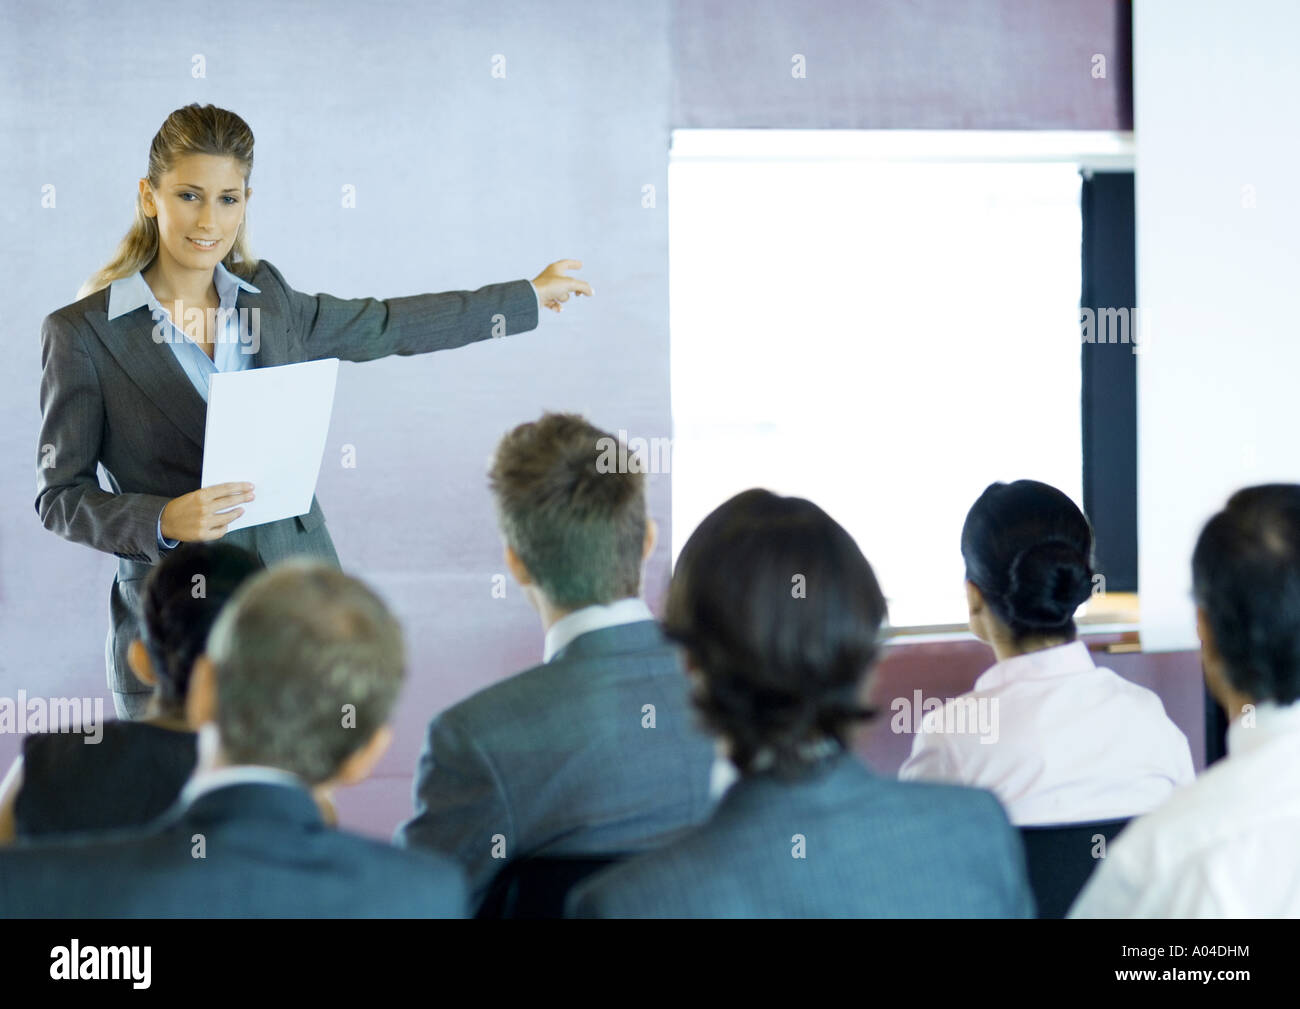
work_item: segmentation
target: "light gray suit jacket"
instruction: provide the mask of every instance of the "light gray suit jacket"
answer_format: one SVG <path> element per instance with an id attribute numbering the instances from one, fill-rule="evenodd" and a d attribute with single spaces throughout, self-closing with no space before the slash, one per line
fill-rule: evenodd
<path id="1" fill-rule="evenodd" d="M 652 619 L 590 631 L 575 638 L 546 663 L 522 672 L 449 708 L 431 722 L 414 784 L 415 816 L 398 829 L 397 843 L 454 855 L 468 871 L 472 906 L 477 908 L 496 874 L 512 859 L 527 855 L 606 855 L 640 851 L 666 841 L 705 818 L 710 810 L 709 781 L 714 751 L 712 741 L 695 725 L 688 697 L 688 684 L 676 651 Z M 646 705 L 653 705 L 653 727 L 648 727 Z"/>
<path id="2" fill-rule="evenodd" d="M 111 321 L 107 320 L 108 287 L 48 315 L 42 325 L 41 425 L 38 452 L 36 509 L 45 528 L 71 540 L 118 556 L 118 568 L 110 595 L 110 629 L 106 653 L 109 688 L 122 693 L 148 692 L 125 663 L 126 648 L 138 632 L 140 582 L 159 559 L 158 518 L 167 501 L 200 488 L 206 406 L 169 347 L 152 339 L 154 323 L 146 305 Z M 501 319 L 507 335 L 537 326 L 537 297 L 527 279 L 473 290 L 386 299 L 340 299 L 327 294 L 308 295 L 292 289 L 271 262 L 261 259 L 250 281 L 261 293 L 239 292 L 239 307 L 258 310 L 260 344 L 253 366 L 272 366 L 333 357 L 355 362 L 448 349 L 490 338 Z M 316 497 L 305 515 L 231 532 L 222 539 L 257 553 L 268 565 L 293 554 L 311 554 L 337 566 L 338 560 Z M 112 492 L 100 488 L 96 465 L 102 464 Z"/>
<path id="3" fill-rule="evenodd" d="M 782 781 L 765 772 L 742 778 L 724 795 L 709 822 L 670 845 L 607 869 L 579 884 L 569 896 L 568 914 L 579 917 L 841 918 L 846 917 L 1034 917 L 1021 840 L 992 792 L 958 786 L 904 782 L 873 775 L 849 753 L 826 760 L 814 778 L 796 782 Z"/>

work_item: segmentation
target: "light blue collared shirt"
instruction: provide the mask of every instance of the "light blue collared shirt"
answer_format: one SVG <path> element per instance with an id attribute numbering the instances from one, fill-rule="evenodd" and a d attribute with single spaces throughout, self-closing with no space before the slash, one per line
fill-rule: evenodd
<path id="1" fill-rule="evenodd" d="M 210 377 L 215 373 L 247 370 L 253 363 L 252 344 L 241 331 L 236 302 L 239 290 L 261 293 L 254 285 L 230 272 L 221 262 L 214 267 L 213 280 L 220 299 L 220 311 L 216 318 L 222 329 L 217 335 L 213 358 L 209 359 L 204 350 L 174 322 L 156 298 L 140 272 L 114 281 L 110 285 L 107 317 L 110 321 L 143 306 L 147 306 L 156 325 L 155 340 L 167 343 L 200 397 L 207 403 Z M 157 538 L 160 549 L 175 548 L 179 542 L 161 536 L 161 511 L 157 523 Z"/>
<path id="2" fill-rule="evenodd" d="M 143 306 L 147 306 L 155 323 L 166 323 L 161 329 L 155 331 L 155 341 L 167 343 L 200 396 L 207 402 L 209 380 L 212 373 L 245 370 L 252 365 L 251 343 L 241 340 L 236 300 L 239 289 L 260 293 L 258 288 L 227 270 L 223 264 L 218 263 L 214 269 L 213 280 L 219 296 L 221 313 L 216 317 L 223 330 L 218 333 L 213 359 L 209 359 L 203 348 L 178 326 L 158 301 L 140 273 L 113 281 L 110 287 L 107 317 L 110 321 Z"/>

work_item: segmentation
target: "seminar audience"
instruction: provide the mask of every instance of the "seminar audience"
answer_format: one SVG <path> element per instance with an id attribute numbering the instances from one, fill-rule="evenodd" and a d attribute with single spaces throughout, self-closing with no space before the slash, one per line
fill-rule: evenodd
<path id="1" fill-rule="evenodd" d="M 1203 529 L 1192 557 L 1192 580 L 1203 665 L 1208 688 L 1229 719 L 1226 756 L 1209 767 L 1198 780 L 1150 814 L 1134 822 L 1113 843 L 1072 910 L 1071 917 L 1243 918 L 1300 916 L 1300 775 L 1300 507 L 1300 485 L 1263 485 L 1237 491 Z"/>
<path id="2" fill-rule="evenodd" d="M 865 676 L 879 654 L 886 603 L 871 567 L 847 532 L 810 501 L 753 489 L 730 499 L 708 516 L 686 542 L 671 581 L 666 616 L 667 633 L 684 646 L 697 707 L 739 775 L 709 820 L 682 839 L 590 877 L 570 895 L 570 912 L 584 917 L 1027 917 L 1033 914 L 1020 841 L 995 797 L 986 791 L 942 785 L 904 783 L 870 773 L 845 747 L 851 725 L 865 714 L 861 705 Z"/>
<path id="3" fill-rule="evenodd" d="M 0 841 L 37 839 L 52 835 L 140 826 L 157 818 L 174 803 L 196 764 L 195 735 L 186 721 L 185 706 L 192 668 L 222 607 L 244 580 L 264 567 L 258 556 L 233 545 L 221 543 L 186 543 L 168 554 L 149 572 L 141 592 L 142 637 L 131 643 L 126 658 L 137 677 L 154 689 L 143 720 L 106 720 L 97 742 L 85 734 L 52 731 L 28 735 L 0 794 Z"/>
<path id="4" fill-rule="evenodd" d="M 1092 531 L 1084 515 L 1065 493 L 1035 480 L 991 484 L 970 509 L 961 534 L 971 630 L 991 646 L 998 661 L 975 681 L 974 689 L 926 715 L 899 777 L 961 783 L 989 789 L 998 795 L 1015 825 L 1037 825 L 1122 819 L 1152 810 L 1195 776 L 1187 739 L 1167 715 L 1157 694 L 1094 664 L 1086 645 L 1076 640 L 1075 610 L 1092 595 Z"/>
<path id="5" fill-rule="evenodd" d="M 539 615 L 545 634 L 542 662 L 457 704 L 432 719 L 415 779 L 413 817 L 398 829 L 398 843 L 453 854 L 467 869 L 475 907 L 509 861 L 534 854 L 608 856 L 640 851 L 667 840 L 708 815 L 712 743 L 693 723 L 679 658 L 640 596 L 643 563 L 654 547 L 657 525 L 646 515 L 645 476 L 638 465 L 617 465 L 629 457 L 620 442 L 576 415 L 548 413 L 507 433 L 497 448 L 489 475 L 508 568 Z"/>
<path id="6" fill-rule="evenodd" d="M 489 472 L 507 567 L 542 620 L 542 662 L 455 705 L 431 720 L 415 783 L 415 812 L 391 846 L 332 828 L 330 790 L 366 779 L 392 740 L 388 722 L 406 671 L 402 631 L 383 602 L 361 582 L 320 563 L 293 559 L 265 572 L 256 556 L 226 544 L 187 544 L 164 558 L 143 585 L 142 637 L 128 651 L 132 670 L 155 690 L 145 721 L 106 723 L 96 746 L 79 733 L 34 733 L 0 791 L 0 839 L 22 842 L 0 849 L 0 908 L 13 917 L 463 917 L 477 908 L 504 865 L 536 854 L 621 858 L 571 891 L 567 912 L 580 917 L 1029 917 L 1034 911 L 1019 837 L 1013 827 L 1138 817 L 1112 844 L 1070 913 L 1076 917 L 1300 917 L 1299 795 L 1292 770 L 1300 761 L 1300 484 L 1242 489 L 1202 530 L 1191 565 L 1206 684 L 1229 718 L 1228 755 L 1194 782 L 1189 747 L 1155 694 L 1093 664 L 1072 617 L 1092 592 L 1092 529 L 1062 492 L 1030 479 L 990 485 L 970 509 L 961 536 L 971 628 L 998 659 L 969 692 L 926 715 L 898 780 L 873 774 L 848 750 L 882 643 L 888 608 L 871 567 L 848 533 L 812 502 L 752 489 L 711 512 L 686 542 L 671 581 L 662 629 L 640 597 L 643 564 L 655 546 L 656 524 L 646 516 L 645 475 L 618 440 L 573 414 L 548 413 L 511 431 L 499 444 Z"/>
<path id="7" fill-rule="evenodd" d="M 401 629 L 382 601 L 362 583 L 328 566 L 295 558 L 254 577 L 236 593 L 213 627 L 206 654 L 195 663 L 187 703 L 188 720 L 199 729 L 199 767 L 170 815 L 146 831 L 42 847 L 17 847 L 0 851 L 0 905 L 9 916 L 32 917 L 461 917 L 467 908 L 464 875 L 449 859 L 410 851 L 325 827 L 311 789 L 356 783 L 369 774 L 391 741 L 388 719 L 404 678 L 405 657 Z"/>

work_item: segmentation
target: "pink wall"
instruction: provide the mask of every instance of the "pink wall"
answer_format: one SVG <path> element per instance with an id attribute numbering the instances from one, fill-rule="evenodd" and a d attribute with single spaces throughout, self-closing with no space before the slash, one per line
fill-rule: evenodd
<path id="1" fill-rule="evenodd" d="M 673 6 L 674 127 L 703 128 L 978 129 L 1131 130 L 1131 4 L 1125 0 L 833 0 L 794 3 L 784 0 L 682 0 Z M 805 58 L 806 76 L 797 79 L 791 72 L 795 53 Z M 1094 55 L 1105 56 L 1105 77 L 1093 77 Z"/>

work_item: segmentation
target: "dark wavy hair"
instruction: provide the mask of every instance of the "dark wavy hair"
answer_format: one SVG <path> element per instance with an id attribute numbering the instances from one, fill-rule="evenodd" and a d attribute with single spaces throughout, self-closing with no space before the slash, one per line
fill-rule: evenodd
<path id="1" fill-rule="evenodd" d="M 1031 479 L 989 485 L 969 511 L 960 537 L 967 577 L 980 591 L 991 610 L 1006 625 L 1016 642 L 1045 637 L 1075 639 L 1074 611 L 1092 595 L 1093 533 L 1085 516 L 1068 496 L 1050 485 Z"/>
<path id="2" fill-rule="evenodd" d="M 732 761 L 743 774 L 752 772 L 760 753 L 770 753 L 774 772 L 790 777 L 806 767 L 805 745 L 829 739 L 843 747 L 853 723 L 873 713 L 858 701 L 862 681 L 879 656 L 887 606 L 873 570 L 850 535 L 818 506 L 806 500 L 752 488 L 731 498 L 706 517 L 683 546 L 670 583 L 664 621 L 666 634 L 684 647 L 702 676 L 691 698 L 707 728 L 730 741 Z"/>
<path id="3" fill-rule="evenodd" d="M 208 635 L 221 609 L 245 580 L 265 567 L 259 557 L 230 543 L 186 542 L 169 553 L 151 570 L 142 587 L 141 616 L 141 636 L 158 680 L 157 693 L 164 712 L 175 715 L 183 711 L 194 661 L 205 649 Z"/>
<path id="4" fill-rule="evenodd" d="M 1300 485 L 1272 484 L 1245 488 L 1232 495 L 1224 509 L 1211 518 L 1199 536 L 1192 558 L 1193 597 L 1205 614 L 1215 645 L 1225 664 L 1225 675 L 1234 688 L 1257 701 L 1271 700 L 1284 705 L 1300 699 Z"/>

